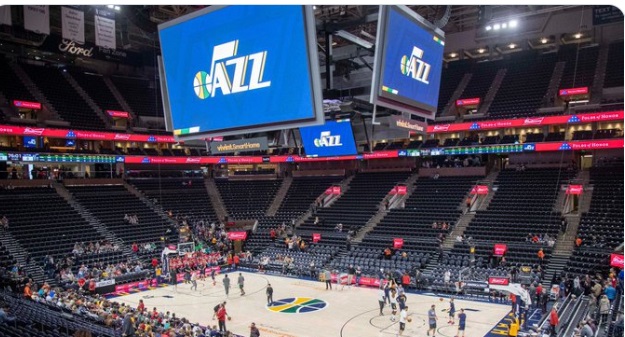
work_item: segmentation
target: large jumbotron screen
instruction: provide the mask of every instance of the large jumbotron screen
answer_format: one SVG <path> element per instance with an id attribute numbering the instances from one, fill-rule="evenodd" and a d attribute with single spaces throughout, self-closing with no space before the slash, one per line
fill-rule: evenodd
<path id="1" fill-rule="evenodd" d="M 162 57 L 160 66 L 163 97 L 167 125 L 177 139 L 183 140 L 289 128 L 323 123 L 322 99 L 313 13 L 311 6 L 212 6 L 160 25 L 159 30 Z"/>
<path id="2" fill-rule="evenodd" d="M 441 77 L 444 46 L 444 33 L 439 29 L 435 27 L 406 6 L 380 6 L 374 73 L 371 94 L 371 103 L 402 111 L 410 112 L 433 120 L 437 109 L 438 99 Z"/>

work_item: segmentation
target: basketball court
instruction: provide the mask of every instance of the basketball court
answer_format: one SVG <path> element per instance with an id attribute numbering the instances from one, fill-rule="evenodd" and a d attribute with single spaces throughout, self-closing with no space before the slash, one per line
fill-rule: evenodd
<path id="1" fill-rule="evenodd" d="M 227 328 L 237 334 L 248 336 L 250 323 L 255 322 L 262 336 L 307 337 L 339 336 L 344 337 L 371 337 L 394 336 L 398 333 L 399 323 L 390 320 L 390 307 L 386 306 L 384 310 L 384 316 L 379 316 L 378 291 L 374 288 L 344 287 L 333 284 L 333 291 L 325 290 L 325 283 L 253 273 L 244 272 L 246 296 L 241 296 L 236 281 L 239 272 L 229 273 L 231 280 L 230 295 L 226 297 L 222 283 L 223 275 L 217 275 L 217 285 L 213 286 L 210 280 L 198 281 L 198 291 L 191 291 L 191 284 L 178 284 L 177 291 L 171 286 L 135 293 L 113 299 L 136 307 L 140 299 L 144 301 L 146 308 L 151 311 L 154 306 L 160 311 L 168 311 L 202 325 L 217 325 L 217 321 L 212 319 L 213 307 L 222 301 L 227 300 L 227 311 L 233 320 L 227 322 Z M 407 294 L 407 303 L 412 322 L 407 324 L 404 336 L 425 336 L 427 329 L 427 312 L 431 305 L 435 304 L 438 317 L 437 336 L 452 337 L 456 335 L 457 325 L 452 326 L 447 324 L 448 316 L 445 311 L 449 306 L 449 300 L 440 301 L 439 297 L 413 294 Z M 465 335 L 472 337 L 485 336 L 509 311 L 509 305 L 475 302 L 455 299 L 456 309 L 464 308 L 467 315 L 467 326 Z M 274 306 L 267 306 L 265 290 L 269 282 L 274 289 Z"/>

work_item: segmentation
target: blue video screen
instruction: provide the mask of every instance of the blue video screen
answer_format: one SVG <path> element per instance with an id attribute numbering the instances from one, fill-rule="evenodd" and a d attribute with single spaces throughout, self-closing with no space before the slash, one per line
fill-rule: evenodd
<path id="1" fill-rule="evenodd" d="M 36 137 L 26 136 L 24 136 L 23 139 L 23 146 L 26 148 L 37 148 L 37 141 Z"/>
<path id="2" fill-rule="evenodd" d="M 351 122 L 349 119 L 342 119 L 344 120 L 326 121 L 325 125 L 300 128 L 300 133 L 305 152 L 307 157 L 323 157 L 349 155 L 353 155 L 357 154 L 357 149 L 352 129 Z"/>
<path id="3" fill-rule="evenodd" d="M 379 97 L 432 113 L 436 112 L 437 108 L 443 62 L 444 42 L 444 36 L 395 6 L 390 6 L 387 13 L 382 54 L 380 79 L 378 85 L 377 92 Z M 434 114 L 424 117 L 432 118 Z"/>
<path id="4" fill-rule="evenodd" d="M 279 129 L 286 123 L 309 122 L 303 125 L 322 124 L 321 91 L 318 66 L 313 69 L 312 64 L 317 64 L 316 48 L 312 59 L 307 36 L 307 6 L 246 6 L 211 7 L 159 26 L 160 41 L 165 82 L 164 101 L 169 108 L 171 127 L 176 137 L 191 139 L 198 135 L 226 135 L 252 131 L 256 128 Z"/>

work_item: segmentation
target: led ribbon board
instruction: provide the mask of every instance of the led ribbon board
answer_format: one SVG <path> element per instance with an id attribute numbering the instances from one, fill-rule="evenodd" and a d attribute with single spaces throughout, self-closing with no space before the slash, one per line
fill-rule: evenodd
<path id="1" fill-rule="evenodd" d="M 160 25 L 159 30 L 162 56 L 160 70 L 166 121 L 167 126 L 177 139 L 184 140 L 280 129 L 306 125 L 318 125 L 323 123 L 322 99 L 313 13 L 311 6 L 212 6 Z"/>

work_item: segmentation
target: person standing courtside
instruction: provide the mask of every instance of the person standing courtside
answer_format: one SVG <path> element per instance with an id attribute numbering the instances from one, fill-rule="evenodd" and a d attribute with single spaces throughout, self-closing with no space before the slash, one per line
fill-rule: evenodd
<path id="1" fill-rule="evenodd" d="M 240 290 L 240 295 L 243 296 L 245 295 L 244 286 L 244 281 L 245 281 L 243 276 L 242 273 L 239 273 L 238 279 L 237 282 L 239 286 Z"/>
<path id="2" fill-rule="evenodd" d="M 273 289 L 271 285 L 272 284 L 268 284 L 266 290 L 267 302 L 269 306 L 273 304 Z"/>
<path id="3" fill-rule="evenodd" d="M 332 290 L 331 277 L 331 272 L 328 270 L 330 269 L 326 269 L 324 273 L 326 288 L 327 291 L 329 289 Z"/>
<path id="4" fill-rule="evenodd" d="M 224 274 L 223 284 L 226 295 L 227 296 L 229 295 L 230 281 L 227 274 L 225 276 Z"/>

